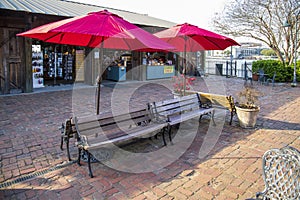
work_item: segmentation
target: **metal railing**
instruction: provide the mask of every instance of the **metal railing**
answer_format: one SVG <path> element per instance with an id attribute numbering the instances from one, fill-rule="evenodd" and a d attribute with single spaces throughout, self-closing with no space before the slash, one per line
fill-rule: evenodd
<path id="1" fill-rule="evenodd" d="M 246 78 L 252 77 L 252 60 L 247 61 L 243 60 L 235 60 L 231 62 L 232 61 L 226 60 L 206 60 L 205 65 L 205 73 L 209 74 L 225 76 L 229 78 L 230 77 L 235 77 L 247 79 Z"/>

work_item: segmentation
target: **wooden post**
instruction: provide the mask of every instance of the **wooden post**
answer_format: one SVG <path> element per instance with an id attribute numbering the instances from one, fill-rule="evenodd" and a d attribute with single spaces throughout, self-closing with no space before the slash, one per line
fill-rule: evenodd
<path id="1" fill-rule="evenodd" d="M 26 38 L 25 39 L 24 46 L 25 64 L 24 62 L 25 71 L 24 69 L 25 75 L 25 85 L 24 92 L 27 93 L 33 92 L 33 84 L 32 67 L 32 39 Z"/>

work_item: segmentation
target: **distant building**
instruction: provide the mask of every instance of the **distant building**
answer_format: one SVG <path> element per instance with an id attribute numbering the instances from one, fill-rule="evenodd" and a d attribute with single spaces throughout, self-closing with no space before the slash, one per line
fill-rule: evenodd
<path id="1" fill-rule="evenodd" d="M 238 46 L 234 47 L 235 52 L 233 54 L 234 58 L 242 59 L 246 58 L 250 58 L 254 56 L 259 56 L 261 51 L 263 48 L 261 43 L 253 43 L 247 42 L 249 43 L 241 43 L 240 42 L 241 46 Z"/>
<path id="2" fill-rule="evenodd" d="M 247 42 L 241 43 L 241 46 L 235 46 L 229 47 L 226 49 L 222 51 L 221 50 L 207 51 L 206 57 L 230 57 L 230 53 L 228 53 L 229 50 L 231 53 L 231 47 L 232 49 L 232 54 L 234 59 L 239 59 L 252 58 L 256 56 L 259 56 L 262 49 L 264 49 L 263 45 L 261 43 Z"/>

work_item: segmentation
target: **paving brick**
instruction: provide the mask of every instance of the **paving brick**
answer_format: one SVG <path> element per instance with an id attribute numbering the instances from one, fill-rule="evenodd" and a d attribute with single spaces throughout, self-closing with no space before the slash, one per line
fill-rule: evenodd
<path id="1" fill-rule="evenodd" d="M 295 90 L 288 85 L 269 87 L 254 83 L 254 86 L 264 93 L 259 119 L 259 123 L 256 129 L 246 130 L 239 127 L 236 117 L 232 126 L 228 125 L 228 116 L 226 116 L 226 122 L 216 144 L 212 144 L 212 149 L 205 158 L 198 158 L 199 151 L 207 133 L 208 127 L 207 119 L 202 120 L 197 134 L 194 141 L 188 150 L 170 164 L 157 171 L 137 174 L 117 171 L 100 163 L 91 163 L 95 177 L 91 179 L 88 175 L 87 163 L 83 162 L 81 167 L 74 164 L 16 184 L 12 187 L 0 188 L 0 199 L 73 199 L 115 199 L 119 200 L 136 199 L 160 199 L 165 200 L 178 199 L 225 200 L 253 198 L 255 193 L 264 189 L 264 183 L 262 178 L 261 157 L 266 150 L 290 144 L 296 147 L 300 146 L 299 133 L 299 121 L 300 115 L 297 111 L 300 105 L 300 90 Z M 66 90 L 4 96 L 0 96 L 0 109 L 1 117 L 6 120 L 0 122 L 1 127 L 0 138 L 0 182 L 9 181 L 33 172 L 46 170 L 66 160 L 66 151 L 60 151 L 60 132 L 58 128 L 65 119 L 73 115 L 72 107 L 78 109 L 84 113 L 86 108 L 94 106 L 95 87 L 88 87 L 80 90 L 79 97 L 87 106 L 72 106 L 80 103 L 72 99 L 72 90 Z M 167 80 L 157 80 L 157 81 L 121 84 L 121 94 L 127 94 L 133 87 L 135 92 L 125 103 L 131 107 L 142 108 L 150 101 L 161 100 L 172 97 L 171 91 L 161 84 L 162 83 L 172 88 L 172 83 Z M 101 112 L 110 112 L 112 92 L 120 90 L 107 85 L 102 88 L 101 105 Z M 220 77 L 223 81 L 227 94 L 234 94 L 243 87 L 243 79 Z M 210 76 L 203 79 L 196 79 L 195 90 L 207 92 L 206 80 L 213 80 L 214 76 Z M 77 149 L 72 138 L 70 142 L 70 151 L 73 158 L 77 158 Z M 123 105 L 125 100 L 120 98 L 116 101 Z M 191 122 L 185 124 L 186 128 L 195 123 Z M 152 165 L 155 165 L 157 161 L 153 161 Z"/>
<path id="2" fill-rule="evenodd" d="M 144 195 L 146 194 L 141 194 L 133 198 L 131 199 L 133 200 L 146 200 L 147 198 L 148 197 Z"/>
<path id="3" fill-rule="evenodd" d="M 155 187 L 151 189 L 152 192 L 159 198 L 160 198 L 167 195 L 167 193 L 158 187 Z"/>
<path id="4" fill-rule="evenodd" d="M 198 191 L 202 186 L 196 181 L 194 180 L 190 180 L 184 184 L 183 187 L 184 188 L 194 192 Z"/>
<path id="5" fill-rule="evenodd" d="M 193 196 L 195 196 L 199 198 L 200 199 L 213 199 L 214 196 L 212 196 L 214 195 L 208 192 L 202 188 L 200 190 L 196 192 Z"/>
<path id="6" fill-rule="evenodd" d="M 143 195 L 147 197 L 149 199 L 158 199 L 158 197 L 155 192 L 150 190 L 151 191 L 144 192 Z"/>
<path id="7" fill-rule="evenodd" d="M 189 199 L 188 198 L 188 196 L 184 194 L 183 194 L 177 190 L 174 191 L 169 194 L 169 195 L 174 197 L 174 199 L 179 200 Z"/>
<path id="8" fill-rule="evenodd" d="M 103 193 L 104 197 L 106 198 L 112 196 L 113 196 L 118 193 L 121 192 L 116 188 L 112 188 L 104 192 Z M 124 195 L 125 197 L 125 194 L 121 194 Z"/>
<path id="9" fill-rule="evenodd" d="M 176 191 L 188 197 L 193 195 L 194 193 L 195 192 L 191 190 L 186 188 L 180 187 L 176 189 Z"/>
<path id="10" fill-rule="evenodd" d="M 220 191 L 220 192 L 219 196 L 224 197 L 226 199 L 238 199 L 239 196 L 240 195 L 230 190 L 224 189 L 226 190 Z"/>

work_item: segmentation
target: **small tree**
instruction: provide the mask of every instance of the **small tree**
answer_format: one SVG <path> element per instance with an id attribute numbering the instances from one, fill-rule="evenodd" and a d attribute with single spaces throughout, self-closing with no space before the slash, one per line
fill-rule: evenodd
<path id="1" fill-rule="evenodd" d="M 276 56 L 276 54 L 274 50 L 270 49 L 263 49 L 263 51 L 262 49 L 260 53 L 265 56 Z"/>
<path id="2" fill-rule="evenodd" d="M 294 57 L 294 52 L 297 50 L 294 43 L 296 34 L 296 20 L 295 15 L 300 12 L 300 5 L 299 0 L 233 0 L 226 5 L 222 14 L 217 14 L 214 20 L 214 26 L 216 27 L 217 31 L 227 35 L 231 35 L 237 37 L 249 37 L 262 42 L 270 47 L 275 53 L 282 63 L 292 64 Z M 284 28 L 283 25 L 287 21 L 291 25 L 288 29 Z M 297 45 L 297 47 L 300 48 L 300 39 Z"/>

